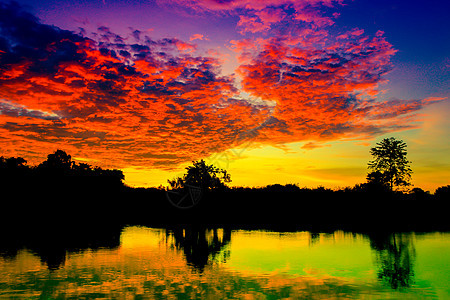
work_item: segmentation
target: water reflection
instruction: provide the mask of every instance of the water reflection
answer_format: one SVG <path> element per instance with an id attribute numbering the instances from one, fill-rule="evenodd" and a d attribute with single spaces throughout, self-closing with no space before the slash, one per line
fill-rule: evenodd
<path id="1" fill-rule="evenodd" d="M 387 283 L 394 289 L 410 287 L 414 282 L 414 263 L 416 254 L 412 236 L 412 234 L 402 233 L 386 233 L 384 234 L 373 234 L 369 235 L 371 248 L 376 251 L 376 259 L 378 266 L 378 278 Z"/>
<path id="2" fill-rule="evenodd" d="M 205 227 L 191 226 L 186 227 L 178 227 L 167 230 L 167 236 L 173 236 L 174 240 L 174 246 L 178 249 L 182 249 L 187 262 L 190 265 L 197 269 L 198 271 L 203 272 L 204 268 L 210 261 L 215 260 L 221 253 L 222 261 L 226 262 L 227 257 L 229 257 L 229 251 L 223 251 L 226 245 L 230 243 L 231 239 L 231 229 L 219 229 L 217 228 L 209 229 Z"/>
<path id="3" fill-rule="evenodd" d="M 19 253 L 21 249 L 26 249 L 38 257 L 42 264 L 46 265 L 50 271 L 54 271 L 64 266 L 67 255 L 88 250 L 105 249 L 103 248 L 112 249 L 120 247 L 121 226 L 108 224 L 91 226 L 87 224 L 84 226 L 71 226 L 67 224 L 63 226 L 34 226 L 11 228 L 6 229 L 2 234 L 2 240 L 0 243 L 0 256 L 6 259 L 11 260 L 15 259 Z"/>
<path id="4" fill-rule="evenodd" d="M 51 230 L 37 230 L 14 237 L 5 235 L 0 245 L 0 297 L 13 298 L 172 298 L 211 298 L 215 299 L 236 298 L 312 298 L 316 299 L 335 298 L 402 298 L 445 297 L 450 295 L 446 287 L 446 277 L 450 273 L 447 254 L 449 235 L 438 235 L 426 234 L 419 238 L 413 233 L 362 234 L 339 231 L 326 233 L 312 232 L 275 232 L 236 230 L 195 226 L 181 226 L 161 229 L 142 227 L 106 227 L 97 229 L 91 228 Z M 420 241 L 421 248 L 416 247 Z"/>

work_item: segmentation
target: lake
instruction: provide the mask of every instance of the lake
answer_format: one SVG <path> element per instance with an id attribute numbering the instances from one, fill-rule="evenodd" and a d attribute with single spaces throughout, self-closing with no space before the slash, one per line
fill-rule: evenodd
<path id="1" fill-rule="evenodd" d="M 86 240 L 69 232 L 52 236 L 49 232 L 36 237 L 34 241 L 23 242 L 0 246 L 0 298 L 11 299 L 259 299 L 301 298 L 314 299 L 347 298 L 360 299 L 450 299 L 450 233 L 437 232 L 429 233 L 387 233 L 365 234 L 339 231 L 327 232 L 282 232 L 195 227 L 154 228 L 139 226 L 126 226 L 114 232 L 100 233 L 86 232 Z"/>

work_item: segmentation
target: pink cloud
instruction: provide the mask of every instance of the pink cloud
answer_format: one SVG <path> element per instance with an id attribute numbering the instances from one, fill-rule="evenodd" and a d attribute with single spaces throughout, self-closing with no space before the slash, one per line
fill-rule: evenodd
<path id="1" fill-rule="evenodd" d="M 248 32 L 253 33 L 269 30 L 270 28 L 271 27 L 259 21 L 257 17 L 253 17 L 241 15 L 239 21 L 237 25 L 239 27 L 241 27 L 240 34 L 244 34 Z"/>
<path id="2" fill-rule="evenodd" d="M 278 24 L 288 17 L 288 11 L 294 10 L 294 14 L 289 16 L 290 22 L 290 26 L 295 26 L 293 21 L 309 23 L 319 27 L 329 26 L 334 24 L 333 17 L 336 18 L 336 13 L 332 17 L 324 16 L 321 11 L 324 8 L 328 8 L 341 5 L 343 1 L 339 0 L 302 0 L 298 1 L 292 0 L 262 0 L 258 1 L 246 0 L 216 1 L 218 0 L 202 0 L 198 1 L 190 0 L 171 0 L 167 1 L 160 1 L 160 5 L 174 4 L 197 12 L 215 13 L 222 14 L 239 14 L 239 20 L 237 25 L 241 34 L 265 32 L 271 29 L 272 25 Z"/>
<path id="3" fill-rule="evenodd" d="M 322 5 L 328 7 L 332 7 L 336 4 L 341 5 L 343 1 L 341 0 L 260 0 L 256 1 L 252 0 L 231 0 L 227 1 L 211 0 L 166 0 L 158 2 L 162 5 L 169 3 L 178 5 L 200 11 L 214 11 L 219 12 L 236 10 L 237 9 L 258 10 L 262 10 L 269 7 L 277 7 L 287 5 L 292 5 L 297 8 L 302 8 L 306 6 L 318 6 Z"/>
<path id="4" fill-rule="evenodd" d="M 286 15 L 286 13 L 281 9 L 269 8 L 265 8 L 265 9 L 255 12 L 255 16 L 256 14 L 264 24 L 270 24 L 280 22 Z"/>
<path id="5" fill-rule="evenodd" d="M 240 15 L 240 19 L 237 25 L 240 29 L 240 33 L 244 34 L 248 32 L 250 33 L 265 32 L 270 29 L 272 24 L 280 22 L 287 14 L 282 9 L 266 8 L 265 9 L 251 13 L 247 15 Z"/>
<path id="6" fill-rule="evenodd" d="M 337 39 L 348 39 L 355 36 L 360 36 L 365 33 L 363 29 L 356 29 L 358 28 L 354 29 L 338 36 L 337 35 Z M 378 33 L 377 31 L 378 36 L 382 36 L 383 35 L 382 32 Z"/>
<path id="7" fill-rule="evenodd" d="M 190 41 L 197 40 L 195 39 L 202 40 L 207 40 L 207 38 L 202 34 L 195 34 L 190 37 Z"/>
<path id="8" fill-rule="evenodd" d="M 308 23 L 312 23 L 320 27 L 329 26 L 334 24 L 334 22 L 330 17 L 322 16 L 320 12 L 315 9 L 310 8 L 304 9 L 296 12 L 294 19 Z"/>

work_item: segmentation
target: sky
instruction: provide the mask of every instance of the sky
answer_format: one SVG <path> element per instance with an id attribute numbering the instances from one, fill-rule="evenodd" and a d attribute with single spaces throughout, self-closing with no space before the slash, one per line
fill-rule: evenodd
<path id="1" fill-rule="evenodd" d="M 393 136 L 406 142 L 413 172 L 413 185 L 433 192 L 437 187 L 450 184 L 450 122 L 447 117 L 450 112 L 450 4 L 445 1 L 353 0 L 158 0 L 136 1 L 109 0 L 97 1 L 26 0 L 14 2 L 0 0 L 0 156 L 23 156 L 31 166 L 43 162 L 48 154 L 61 149 L 72 155 L 74 160 L 99 166 L 124 170 L 127 185 L 144 187 L 166 185 L 168 180 L 183 174 L 185 167 L 195 160 L 203 159 L 229 171 L 234 186 L 259 186 L 291 183 L 309 187 L 344 187 L 364 182 L 368 171 L 369 149 L 384 138 Z"/>

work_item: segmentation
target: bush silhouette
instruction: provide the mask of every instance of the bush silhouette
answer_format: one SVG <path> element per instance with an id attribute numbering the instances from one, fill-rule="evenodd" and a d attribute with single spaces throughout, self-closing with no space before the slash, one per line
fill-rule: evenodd
<path id="1" fill-rule="evenodd" d="M 447 186 L 443 186 L 436 189 L 435 194 L 436 198 L 440 200 L 447 200 L 447 202 L 450 198 L 450 185 L 445 185 Z"/>

